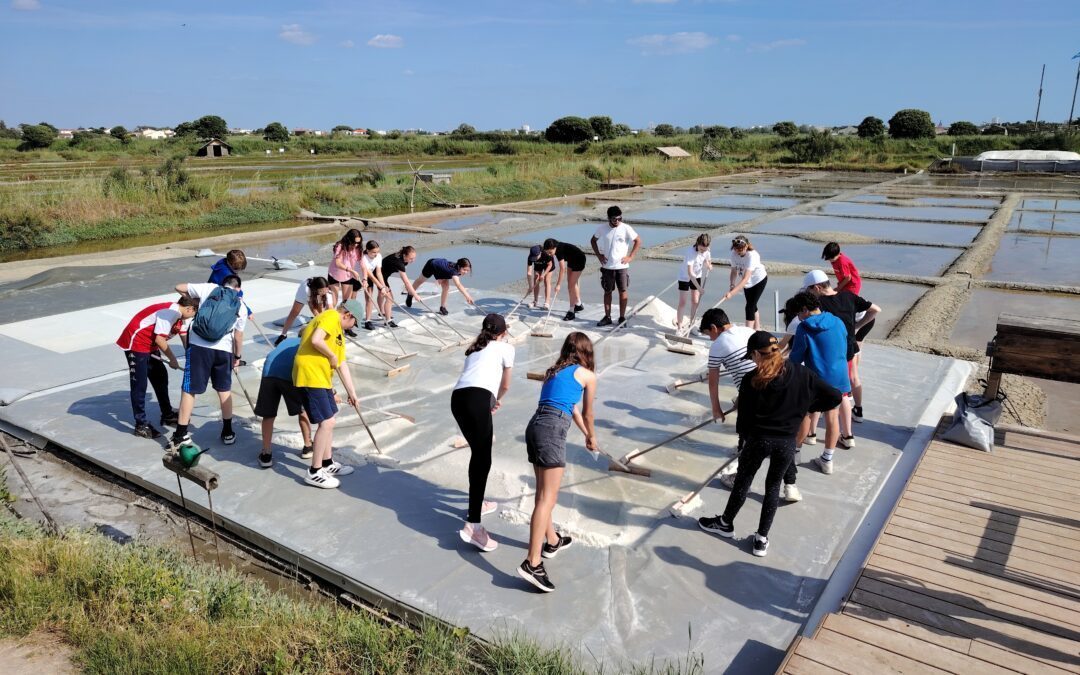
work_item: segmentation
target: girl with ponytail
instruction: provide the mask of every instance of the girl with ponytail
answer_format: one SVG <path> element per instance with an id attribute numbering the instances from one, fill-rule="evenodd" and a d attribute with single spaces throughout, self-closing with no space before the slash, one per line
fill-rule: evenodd
<path id="1" fill-rule="evenodd" d="M 306 304 L 314 317 L 326 309 L 332 306 L 332 297 L 330 285 L 327 279 L 323 277 L 312 277 L 299 282 L 292 307 L 284 322 L 281 333 L 275 342 L 275 347 L 286 339 L 289 330 L 303 309 Z"/>
<path id="2" fill-rule="evenodd" d="M 505 319 L 500 314 L 492 313 L 485 316 L 480 333 L 466 351 L 464 368 L 451 396 L 451 411 L 469 446 L 471 454 L 468 471 L 469 487 L 468 511 L 465 525 L 459 533 L 462 540 L 487 553 L 497 548 L 497 543 L 481 525 L 481 517 L 497 510 L 497 503 L 483 500 L 492 460 L 493 430 L 492 414 L 501 407 L 501 401 L 509 389 L 515 354 L 514 347 L 505 341 L 507 331 Z"/>
<path id="3" fill-rule="evenodd" d="M 806 432 L 803 421 L 808 412 L 829 410 L 840 405 L 841 393 L 803 365 L 784 359 L 777 338 L 765 331 L 757 331 L 747 341 L 747 357 L 756 363 L 755 370 L 743 378 L 739 388 L 738 403 L 737 432 L 743 443 L 733 488 L 723 514 L 697 520 L 701 529 L 725 537 L 734 536 L 734 520 L 744 503 L 755 474 L 765 460 L 769 460 L 759 524 L 753 539 L 752 554 L 759 557 L 766 555 L 769 543 L 768 535 L 779 503 L 781 483 L 793 462 L 797 448 Z"/>
<path id="4" fill-rule="evenodd" d="M 382 297 L 381 312 L 386 321 L 386 325 L 390 328 L 397 328 L 398 326 L 392 319 L 392 308 L 396 304 L 393 299 L 393 293 L 390 283 L 392 276 L 396 274 L 400 278 L 409 297 L 415 294 L 415 290 L 405 271 L 407 266 L 416 259 L 417 254 L 414 246 L 406 245 L 397 252 L 386 257 L 382 260 L 380 270 L 382 278 L 386 286 L 386 290 Z"/>

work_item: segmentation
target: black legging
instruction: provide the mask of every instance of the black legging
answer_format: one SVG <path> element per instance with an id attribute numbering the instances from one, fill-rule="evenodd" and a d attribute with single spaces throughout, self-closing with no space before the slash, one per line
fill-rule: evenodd
<path id="1" fill-rule="evenodd" d="M 758 303 L 765 289 L 767 282 L 767 276 L 757 284 L 751 287 L 744 287 L 744 294 L 746 302 L 745 311 L 745 318 L 747 322 L 754 321 L 758 310 Z"/>
<path id="2" fill-rule="evenodd" d="M 728 523 L 732 523 L 743 505 L 754 477 L 764 460 L 768 457 L 769 463 L 758 530 L 759 535 L 767 537 L 778 506 L 781 482 L 794 458 L 796 449 L 795 438 L 779 438 L 751 437 L 746 440 L 739 458 L 739 464 L 733 488 L 723 515 L 724 520 Z"/>
<path id="3" fill-rule="evenodd" d="M 463 435 L 470 446 L 471 456 L 468 469 L 469 487 L 469 498 L 467 522 L 477 524 L 481 523 L 481 512 L 486 483 L 492 462 L 493 424 L 491 410 L 494 404 L 494 398 L 489 390 L 478 387 L 467 387 L 454 390 L 451 399 L 451 411 Z"/>

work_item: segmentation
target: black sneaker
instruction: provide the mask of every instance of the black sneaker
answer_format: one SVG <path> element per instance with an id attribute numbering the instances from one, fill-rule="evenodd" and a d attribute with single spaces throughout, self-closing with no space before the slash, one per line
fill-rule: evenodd
<path id="1" fill-rule="evenodd" d="M 158 439 L 163 435 L 148 423 L 143 424 L 136 424 L 133 433 L 136 437 L 147 439 Z"/>
<path id="2" fill-rule="evenodd" d="M 231 431 L 228 432 L 222 431 L 220 438 L 224 445 L 231 445 L 235 443 L 236 437 L 235 432 Z"/>
<path id="3" fill-rule="evenodd" d="M 438 310 L 441 315 L 445 316 L 449 314 L 449 313 L 446 307 L 442 306 L 440 306 L 439 310 Z"/>
<path id="4" fill-rule="evenodd" d="M 626 321 L 625 317 L 620 317 L 617 323 L 621 325 L 622 324 L 626 323 Z"/>
<path id="5" fill-rule="evenodd" d="M 698 519 L 698 523 L 700 528 L 705 531 L 716 534 L 722 537 L 729 538 L 733 536 L 734 530 L 733 524 L 725 522 L 721 514 L 714 517 L 703 517 Z"/>
<path id="6" fill-rule="evenodd" d="M 768 539 L 758 534 L 754 535 L 752 554 L 757 557 L 763 557 L 767 555 Z"/>
<path id="7" fill-rule="evenodd" d="M 271 468 L 273 464 L 273 459 L 271 453 L 260 453 L 258 457 L 259 466 L 262 468 Z"/>
<path id="8" fill-rule="evenodd" d="M 169 442 L 170 448 L 174 449 L 178 448 L 182 445 L 192 443 L 192 437 L 190 432 L 179 434 L 175 431 L 171 437 Z"/>
<path id="9" fill-rule="evenodd" d="M 852 409 L 852 418 L 854 422 L 861 423 L 863 422 L 863 410 L 862 406 L 854 406 Z"/>
<path id="10" fill-rule="evenodd" d="M 614 323 L 609 315 L 605 315 L 597 324 L 598 327 L 610 326 Z"/>
<path id="11" fill-rule="evenodd" d="M 413 298 L 414 296 L 410 294 L 406 298 L 406 302 L 405 300 L 406 307 L 407 307 L 411 308 L 413 304 Z"/>
<path id="12" fill-rule="evenodd" d="M 173 411 L 162 413 L 160 420 L 160 424 L 163 426 L 176 426 L 178 423 L 178 411 L 173 410 Z"/>
<path id="13" fill-rule="evenodd" d="M 391 321 L 387 322 L 386 326 L 392 329 L 395 329 L 399 327 L 398 323 L 397 325 L 392 319 Z"/>
<path id="14" fill-rule="evenodd" d="M 282 334 L 275 340 L 274 345 L 275 347 L 280 345 L 281 343 L 287 339 L 287 336 L 284 334 Z"/>
<path id="15" fill-rule="evenodd" d="M 531 566 L 526 559 L 518 568 L 518 575 L 527 581 L 543 592 L 553 592 L 555 588 L 548 576 L 542 562 L 535 567 Z"/>
<path id="16" fill-rule="evenodd" d="M 358 337 L 357 333 L 352 329 L 347 329 L 343 332 L 348 336 L 354 338 Z"/>
<path id="17" fill-rule="evenodd" d="M 553 546 L 549 544 L 545 541 L 543 545 L 541 554 L 543 558 L 554 558 L 558 553 L 561 550 L 571 547 L 573 539 L 568 536 L 559 535 L 559 540 L 557 544 Z"/>
<path id="18" fill-rule="evenodd" d="M 579 312 L 584 311 L 584 306 L 580 304 L 577 304 L 573 309 L 574 312 Z"/>
<path id="19" fill-rule="evenodd" d="M 364 322 L 364 329 L 365 329 L 369 331 L 376 329 L 372 321 L 369 320 Z"/>
<path id="20" fill-rule="evenodd" d="M 304 446 L 300 453 L 300 458 L 305 460 L 311 458 L 313 454 L 313 446 Z"/>
<path id="21" fill-rule="evenodd" d="M 563 318 L 563 320 L 568 321 L 575 320 L 576 316 L 574 311 L 570 311 L 566 313 L 566 314 Z"/>

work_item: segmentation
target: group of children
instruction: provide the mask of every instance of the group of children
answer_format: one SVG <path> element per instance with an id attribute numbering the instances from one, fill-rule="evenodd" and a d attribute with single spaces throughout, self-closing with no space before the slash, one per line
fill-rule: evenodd
<path id="1" fill-rule="evenodd" d="M 754 555 L 766 554 L 769 530 L 779 500 L 798 501 L 795 454 L 801 445 L 816 443 L 818 416 L 825 414 L 825 449 L 812 463 L 824 473 L 831 474 L 835 449 L 855 446 L 851 422 L 862 419 L 862 388 L 858 375 L 859 345 L 881 308 L 860 297 L 861 281 L 857 269 L 834 242 L 825 247 L 823 258 L 831 262 L 837 279 L 835 288 L 821 269 L 806 274 L 803 290 L 785 304 L 786 333 L 782 340 L 762 330 L 757 305 L 769 278 L 759 255 L 746 236 L 733 238 L 729 287 L 717 306 L 742 291 L 746 300 L 744 326 L 734 325 L 722 308 L 705 310 L 698 330 L 710 339 L 708 379 L 713 417 L 724 418 L 717 388 L 721 371 L 731 374 L 738 392 L 739 468 L 724 483 L 733 490 L 724 514 L 698 521 L 703 529 L 729 537 L 754 475 L 766 458 L 770 460 L 761 519 L 754 541 Z M 333 488 L 353 469 L 334 460 L 331 443 L 340 399 L 332 383 L 335 372 L 344 388 L 348 406 L 360 407 L 346 360 L 345 341 L 358 325 L 373 331 L 376 311 L 385 327 L 394 328 L 392 278 L 398 276 L 410 307 L 420 287 L 431 278 L 442 287 L 439 310 L 444 315 L 451 280 L 470 304 L 474 301 L 458 278 L 473 269 L 470 260 L 429 259 L 415 281 L 405 271 L 418 255 L 411 245 L 384 257 L 377 242 L 366 242 L 359 230 L 349 230 L 335 246 L 326 277 L 312 277 L 301 282 L 277 340 L 264 362 L 254 413 L 263 420 L 259 465 L 268 469 L 273 463 L 271 440 L 281 400 L 290 416 L 297 416 L 303 440 L 302 458 L 311 460 L 304 481 L 319 488 Z M 213 266 L 209 282 L 177 284 L 178 300 L 148 306 L 131 319 L 118 341 L 128 362 L 136 436 L 159 438 L 145 411 L 147 381 L 153 386 L 161 408 L 160 425 L 176 427 L 169 442 L 174 446 L 192 442 L 189 429 L 195 398 L 212 385 L 221 403 L 221 443 L 233 444 L 231 383 L 242 361 L 243 334 L 251 313 L 244 303 L 239 274 L 247 267 L 243 251 L 233 250 Z M 518 574 L 543 592 L 555 589 L 541 559 L 552 558 L 573 542 L 554 529 L 551 517 L 566 461 L 566 435 L 572 422 L 583 432 L 587 450 L 598 450 L 592 413 L 597 384 L 592 342 L 583 332 L 569 334 L 555 363 L 547 370 L 537 409 L 525 428 L 527 458 L 533 465 L 537 487 L 527 556 Z M 468 510 L 460 538 L 486 552 L 498 544 L 481 524 L 481 517 L 498 509 L 484 498 L 493 442 L 493 417 L 510 387 L 514 355 L 503 316 L 490 313 L 466 353 L 462 372 L 451 396 L 450 409 L 470 448 Z M 605 312 L 599 326 L 612 325 L 612 295 L 619 291 L 619 323 L 625 322 L 630 263 L 642 245 L 639 235 L 623 221 L 618 207 L 613 207 L 590 241 L 600 263 Z M 529 251 L 525 276 L 536 308 L 542 284 L 547 309 L 566 280 L 570 303 L 566 321 L 582 310 L 579 281 L 586 259 L 582 249 L 549 238 Z M 678 273 L 679 302 L 675 324 L 679 331 L 691 329 L 712 265 L 709 234 L 701 234 L 687 251 Z M 186 350 L 180 408 L 172 410 L 166 367 L 182 368 L 167 341 L 180 335 Z M 287 335 L 305 307 L 313 317 L 296 338 Z"/>

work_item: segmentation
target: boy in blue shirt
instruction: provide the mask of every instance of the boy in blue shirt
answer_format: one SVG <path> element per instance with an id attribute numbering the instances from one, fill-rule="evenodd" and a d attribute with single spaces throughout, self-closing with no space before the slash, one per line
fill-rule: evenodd
<path id="1" fill-rule="evenodd" d="M 292 376 L 293 365 L 296 354 L 301 342 L 300 338 L 288 338 L 279 343 L 266 357 L 253 414 L 261 418 L 262 446 L 258 459 L 261 468 L 272 468 L 272 454 L 271 443 L 275 421 L 281 400 L 284 399 L 288 416 L 298 416 L 304 446 L 301 455 L 302 459 L 310 458 L 312 453 L 311 426 L 307 416 L 302 407 L 302 395 L 298 388 L 294 386 Z"/>
<path id="2" fill-rule="evenodd" d="M 224 284 L 224 279 L 230 275 L 239 276 L 240 272 L 246 269 L 247 261 L 245 253 L 242 250 L 234 249 L 227 252 L 226 256 L 217 261 L 211 268 L 211 272 L 207 282 L 219 285 Z M 247 310 L 247 314 L 250 321 L 253 314 L 249 307 L 244 303 Z M 243 291 L 241 290 L 238 295 L 243 299 Z"/>
<path id="3" fill-rule="evenodd" d="M 826 424 L 825 447 L 822 455 L 813 459 L 813 464 L 826 474 L 831 474 L 833 469 L 832 458 L 840 436 L 840 408 L 850 405 L 851 386 L 847 366 L 847 352 L 848 346 L 847 329 L 842 320 L 830 313 L 821 311 L 818 298 L 810 293 L 804 292 L 796 295 L 792 304 L 798 308 L 800 323 L 791 344 L 790 361 L 804 364 L 827 383 L 843 394 L 841 405 L 824 413 Z"/>

